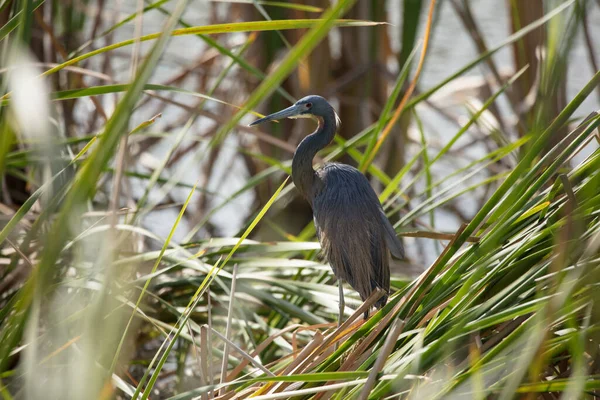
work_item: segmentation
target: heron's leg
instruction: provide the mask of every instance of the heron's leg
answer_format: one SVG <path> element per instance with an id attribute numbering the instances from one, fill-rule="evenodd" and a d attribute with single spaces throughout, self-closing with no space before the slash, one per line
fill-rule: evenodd
<path id="1" fill-rule="evenodd" d="M 339 297 L 339 313 L 338 324 L 338 328 L 341 326 L 343 318 L 345 306 L 344 296 L 343 285 L 343 281 L 340 279 L 338 279 Z"/>

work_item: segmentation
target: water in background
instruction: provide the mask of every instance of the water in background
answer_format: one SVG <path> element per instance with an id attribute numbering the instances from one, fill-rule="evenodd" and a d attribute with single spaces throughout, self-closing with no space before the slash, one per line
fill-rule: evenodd
<path id="1" fill-rule="evenodd" d="M 448 1 L 440 1 L 439 16 L 435 25 L 425 66 L 420 79 L 419 89 L 424 90 L 432 87 L 477 57 L 477 49 Z M 206 189 L 217 194 L 209 199 L 214 208 L 244 185 L 249 176 L 243 161 L 237 151 L 237 139 L 231 134 L 226 142 L 211 179 L 203 184 Z M 494 0 L 473 0 L 470 4 L 489 49 L 509 37 L 510 27 L 505 2 Z M 189 64 L 203 55 L 207 47 L 197 38 L 192 36 L 172 38 L 165 55 L 152 79 L 152 83 L 159 83 L 174 75 L 176 66 Z M 238 232 L 248 215 L 254 196 L 251 192 L 247 192 L 215 214 L 210 220 L 222 235 L 233 235 Z M 583 35 L 580 31 L 572 50 L 568 74 L 568 99 L 572 98 L 589 80 L 593 74 L 584 44 Z M 432 111 L 422 107 L 419 111 L 430 143 L 436 143 L 441 146 L 457 133 L 458 128 Z M 470 85 L 478 82 L 483 71 L 478 67 L 466 73 L 466 79 L 453 83 L 453 87 L 442 91 L 432 100 L 442 107 L 448 107 L 467 116 L 464 106 L 456 106 L 456 89 L 467 95 L 474 93 L 469 90 Z M 178 212 L 177 208 L 154 212 L 145 218 L 144 225 L 161 236 L 166 236 Z M 193 25 L 207 24 L 208 3 L 202 0 L 190 1 L 189 12 L 183 17 L 186 22 Z M 135 168 L 145 171 L 164 156 L 170 147 L 172 138 L 167 138 L 159 145 L 153 147 Z M 202 160 L 195 160 L 190 156 L 184 158 L 179 164 L 184 166 L 183 181 L 193 184 L 198 180 L 202 181 Z M 392 25 L 388 26 L 395 47 L 399 42 L 401 0 L 392 0 L 387 3 Z M 435 228 L 444 231 L 452 231 L 458 227 L 458 221 L 451 215 L 441 212 L 435 212 Z M 148 33 L 159 31 L 164 19 L 163 14 L 151 11 L 144 19 L 143 32 Z M 494 54 L 494 60 L 499 69 L 513 71 L 511 48 L 505 48 Z M 600 8 L 593 5 L 588 16 L 591 32 L 597 43 L 600 38 Z M 182 111 L 167 104 L 162 111 L 164 117 L 154 128 L 159 130 L 178 118 Z M 592 94 L 577 112 L 580 117 L 600 108 L 597 95 Z M 459 206 L 468 215 L 472 215 L 479 206 L 467 195 L 462 197 Z M 190 134 L 204 130 L 207 125 L 212 126 L 215 122 L 201 117 L 192 128 Z M 442 176 L 466 163 L 458 160 L 450 165 L 438 165 L 438 171 Z M 175 188 L 168 193 L 171 198 L 183 202 L 190 190 Z M 118 31 L 115 41 L 133 37 L 133 27 L 125 27 Z M 123 2 L 121 12 L 126 15 L 135 11 L 135 2 Z M 122 75 L 119 79 L 126 81 L 128 76 L 128 57 L 123 57 Z M 183 238 L 190 227 L 182 223 L 175 236 L 175 240 Z M 132 126 L 152 116 L 138 112 Z M 439 250 L 432 248 L 427 260 L 422 260 L 425 266 L 432 261 Z M 474 148 L 472 158 L 480 157 L 486 148 Z M 190 98 L 185 96 L 175 96 L 178 101 L 191 104 Z M 145 182 L 141 181 L 134 191 L 142 192 Z M 225 81 L 223 87 L 235 89 L 231 82 Z M 448 98 L 440 95 L 444 92 L 451 93 Z M 224 3 L 221 11 L 226 12 L 228 6 Z M 238 104 L 242 104 L 245 98 L 239 97 Z M 424 12 L 421 29 L 426 21 Z M 409 257 L 411 246 L 408 240 Z M 210 101 L 205 107 L 211 108 Z"/>

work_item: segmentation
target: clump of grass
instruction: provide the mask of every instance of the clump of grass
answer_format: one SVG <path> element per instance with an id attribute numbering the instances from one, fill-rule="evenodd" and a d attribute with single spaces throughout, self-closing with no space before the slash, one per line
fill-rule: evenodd
<path id="1" fill-rule="evenodd" d="M 372 6 L 344 0 L 318 7 L 270 2 L 225 5 L 238 20 L 221 20 L 216 11 L 201 24 L 191 22 L 193 6 L 183 0 L 142 3 L 111 20 L 101 13 L 103 2 L 83 11 L 78 5 L 4 1 L 0 6 L 3 71 L 0 129 L 1 220 L 0 241 L 0 392 L 3 398 L 78 398 L 273 399 L 298 397 L 319 399 L 442 398 L 510 398 L 521 395 L 574 398 L 598 394 L 596 284 L 598 280 L 600 156 L 596 140 L 600 117 L 581 105 L 600 85 L 600 71 L 567 102 L 553 102 L 563 89 L 550 78 L 563 76 L 573 37 L 587 23 L 579 1 L 570 1 L 532 15 L 518 6 L 511 8 L 514 33 L 498 46 L 487 47 L 468 2 L 451 3 L 478 46 L 479 56 L 430 90 L 420 91 L 410 65 L 423 50 L 417 38 L 419 14 L 428 11 L 427 32 L 435 19 L 435 8 L 404 6 L 401 47 L 395 55 L 381 41 L 394 27 L 381 24 L 387 17 Z M 305 89 L 338 87 L 330 97 L 347 100 L 346 91 L 360 95 L 363 75 L 382 111 L 352 119 L 360 108 L 341 102 L 340 110 L 361 129 L 340 135 L 319 161 L 343 160 L 361 166 L 381 193 L 381 202 L 410 248 L 412 257 L 392 272 L 394 292 L 387 306 L 363 323 L 362 312 L 378 298 L 362 303 L 349 292 L 349 313 L 343 326 L 336 328 L 337 294 L 329 268 L 319 256 L 310 215 L 293 201 L 296 192 L 285 178 L 297 139 L 294 133 L 277 137 L 243 126 L 244 116 L 273 95 L 273 103 L 294 100 Z M 422 118 L 427 109 L 454 119 L 434 98 L 469 70 L 484 64 L 492 73 L 481 98 L 470 98 L 467 118 L 439 144 Z M 325 38 L 337 28 L 343 55 L 349 45 L 373 66 L 395 59 L 400 69 L 386 82 L 371 69 L 352 71 L 339 59 L 342 78 L 323 74 L 318 64 L 336 60 Z M 509 77 L 501 75 L 491 56 L 509 45 L 524 54 Z M 531 56 L 531 33 L 551 32 L 539 45 L 548 54 L 535 69 L 522 61 Z M 186 39 L 205 49 L 197 60 L 168 52 L 170 43 Z M 146 18 L 164 16 L 164 25 L 156 34 L 140 35 Z M 218 222 L 224 213 L 236 233 L 224 236 Z M 385 161 L 404 142 L 402 162 Z M 158 72 L 168 64 L 177 72 L 166 80 Z M 458 206 L 464 198 L 478 205 L 466 212 Z M 453 218 L 457 225 L 441 226 L 439 215 Z M 245 178 L 236 187 L 229 170 Z M 42 63 L 22 61 L 29 51 Z M 118 70 L 122 60 L 130 61 L 126 73 Z M 497 105 L 499 98 L 509 101 L 508 110 Z M 233 153 L 233 168 L 222 164 Z M 472 151 L 483 142 L 485 154 Z"/>

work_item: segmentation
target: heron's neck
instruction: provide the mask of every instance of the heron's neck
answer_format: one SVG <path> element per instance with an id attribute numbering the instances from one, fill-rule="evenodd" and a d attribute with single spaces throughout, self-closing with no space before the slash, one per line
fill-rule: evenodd
<path id="1" fill-rule="evenodd" d="M 296 150 L 293 158 L 292 167 L 292 178 L 295 185 L 304 197 L 312 204 L 312 197 L 315 184 L 317 177 L 312 165 L 313 159 L 317 152 L 327 146 L 333 139 L 335 135 L 337 126 L 335 113 L 332 108 L 330 114 L 319 118 L 319 122 L 317 130 L 303 139 Z"/>

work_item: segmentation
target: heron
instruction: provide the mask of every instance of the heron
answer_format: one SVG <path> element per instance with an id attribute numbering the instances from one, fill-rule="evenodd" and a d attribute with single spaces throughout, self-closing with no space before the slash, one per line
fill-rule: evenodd
<path id="1" fill-rule="evenodd" d="M 400 259 L 404 258 L 404 249 L 393 227 L 384 212 L 378 197 L 365 176 L 357 169 L 347 164 L 331 162 L 325 164 L 316 171 L 313 167 L 313 159 L 318 152 L 330 144 L 341 124 L 340 119 L 332 106 L 321 96 L 311 95 L 301 99 L 290 107 L 252 122 L 250 127 L 268 121 L 273 121 L 289 118 L 313 118 L 317 123 L 317 129 L 302 140 L 295 151 L 292 162 L 292 179 L 296 187 L 311 206 L 318 240 L 338 282 L 339 292 L 339 313 L 338 326 L 341 325 L 345 307 L 343 281 L 348 282 L 364 301 L 376 290 L 381 289 L 385 293 L 374 305 L 380 310 L 387 302 L 390 290 L 390 275 L 389 262 L 390 254 L 394 257 Z M 364 320 L 368 319 L 369 309 L 364 314 Z"/>

